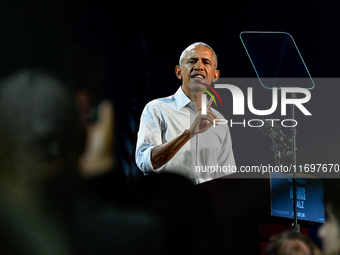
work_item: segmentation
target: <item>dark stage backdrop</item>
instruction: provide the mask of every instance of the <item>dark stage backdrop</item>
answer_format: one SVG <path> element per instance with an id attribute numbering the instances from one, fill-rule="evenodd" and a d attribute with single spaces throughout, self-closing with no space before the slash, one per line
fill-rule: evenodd
<path id="1" fill-rule="evenodd" d="M 214 1 L 182 1 L 165 4 L 158 1 L 128 1 L 116 3 L 103 1 L 83 1 L 79 3 L 64 0 L 36 1 L 14 1 L 0 4 L 0 50 L 0 73 L 2 77 L 20 68 L 27 66 L 41 67 L 58 73 L 69 83 L 79 80 L 96 90 L 103 90 L 99 94 L 113 100 L 116 112 L 117 152 L 127 176 L 140 176 L 134 162 L 135 141 L 141 112 L 145 104 L 152 99 L 173 94 L 181 83 L 174 74 L 174 68 L 183 49 L 193 42 L 202 41 L 212 46 L 218 55 L 221 77 L 255 77 L 255 73 L 238 36 L 241 31 L 284 31 L 290 33 L 294 38 L 310 72 L 313 77 L 339 77 L 339 36 L 337 32 L 340 23 L 337 4 L 330 4 L 320 0 L 309 1 L 234 1 L 229 3 Z M 339 88 L 325 89 L 317 84 L 307 108 L 319 116 L 316 122 L 299 124 L 297 140 L 298 144 L 298 161 L 309 163 L 309 159 L 338 163 L 339 123 L 337 113 L 340 108 L 338 102 Z M 258 157 L 274 164 L 270 138 L 265 136 L 259 131 L 253 131 L 254 142 L 245 141 L 243 130 L 232 130 L 235 157 L 238 164 L 249 164 Z"/>

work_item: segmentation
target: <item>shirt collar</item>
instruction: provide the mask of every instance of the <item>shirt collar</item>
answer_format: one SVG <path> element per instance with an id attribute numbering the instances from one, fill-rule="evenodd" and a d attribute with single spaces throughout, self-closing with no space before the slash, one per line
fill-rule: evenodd
<path id="1" fill-rule="evenodd" d="M 191 101 L 183 91 L 181 86 L 180 88 L 179 86 L 179 88 L 174 95 L 175 103 L 176 101 L 176 106 L 178 110 L 182 108 L 187 105 L 187 104 L 191 102 Z"/>

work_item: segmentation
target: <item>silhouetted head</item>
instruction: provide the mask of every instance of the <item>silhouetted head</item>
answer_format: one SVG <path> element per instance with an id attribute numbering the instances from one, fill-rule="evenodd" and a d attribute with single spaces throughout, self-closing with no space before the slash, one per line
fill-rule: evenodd
<path id="1" fill-rule="evenodd" d="M 1 121 L 0 126 L 0 151 L 4 152 L 5 157 L 7 164 L 3 165 L 3 171 L 11 175 L 30 180 L 37 180 L 58 172 L 68 172 L 76 166 L 80 150 L 80 128 L 77 115 L 73 101 L 58 79 L 50 74 L 41 71 L 33 70 L 23 70 L 12 75 L 3 80 L 0 84 L 0 117 Z"/>
<path id="2" fill-rule="evenodd" d="M 301 233 L 293 232 L 289 231 L 285 231 L 280 234 L 272 239 L 267 246 L 265 251 L 265 255 L 320 255 L 320 251 L 316 245 L 305 235 Z"/>

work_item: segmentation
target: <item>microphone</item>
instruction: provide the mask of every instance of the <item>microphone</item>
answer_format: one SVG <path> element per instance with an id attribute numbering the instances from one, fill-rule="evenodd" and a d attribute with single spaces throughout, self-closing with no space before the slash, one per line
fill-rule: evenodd
<path id="1" fill-rule="evenodd" d="M 258 125 L 261 125 L 263 121 L 263 126 L 259 127 L 264 134 L 269 135 L 274 143 L 279 145 L 285 148 L 286 149 L 290 149 L 292 140 L 291 139 L 288 135 L 286 135 L 281 131 L 281 127 L 278 125 L 273 121 L 271 125 L 271 122 L 264 120 L 258 122 Z"/>

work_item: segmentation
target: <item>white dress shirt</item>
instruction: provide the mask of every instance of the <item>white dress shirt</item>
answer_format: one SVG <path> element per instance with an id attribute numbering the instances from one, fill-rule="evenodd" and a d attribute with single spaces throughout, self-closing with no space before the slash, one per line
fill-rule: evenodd
<path id="1" fill-rule="evenodd" d="M 157 146 L 165 143 L 173 139 L 184 132 L 184 130 L 189 129 L 194 119 L 197 115 L 196 105 L 188 98 L 180 87 L 174 95 L 164 98 L 157 99 L 150 102 L 146 105 L 142 113 L 137 141 L 136 152 L 136 163 L 146 176 L 151 172 L 172 172 L 181 174 L 192 179 L 197 184 L 231 173 L 224 171 L 218 171 L 219 167 L 235 166 L 234 156 L 232 149 L 232 143 L 228 125 L 223 125 L 213 126 L 203 133 L 198 134 L 190 139 L 176 154 L 173 158 L 160 168 L 156 169 L 153 168 L 150 159 L 152 150 Z M 220 113 L 214 109 L 210 108 L 218 118 L 225 119 Z"/>

